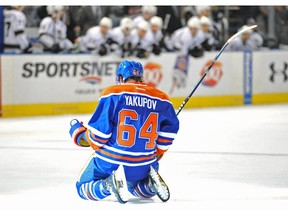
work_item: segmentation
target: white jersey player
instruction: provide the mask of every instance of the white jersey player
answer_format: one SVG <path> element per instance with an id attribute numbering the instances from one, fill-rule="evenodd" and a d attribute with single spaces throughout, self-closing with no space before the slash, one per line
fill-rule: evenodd
<path id="1" fill-rule="evenodd" d="M 203 49 L 206 51 L 208 51 L 215 50 L 217 42 L 213 35 L 213 27 L 211 21 L 208 17 L 204 16 L 203 15 L 200 19 L 201 29 L 205 37 L 205 39 L 203 43 L 202 44 Z"/>
<path id="2" fill-rule="evenodd" d="M 143 58 L 148 57 L 148 56 L 152 51 L 153 47 L 153 43 L 154 41 L 151 35 L 148 34 L 150 27 L 149 23 L 145 21 L 142 21 L 138 24 L 137 29 L 133 29 L 131 34 L 132 36 L 132 50 L 134 50 L 134 55 L 138 57 L 139 58 Z"/>
<path id="3" fill-rule="evenodd" d="M 150 19 L 150 30 L 148 33 L 148 37 L 151 37 L 153 41 L 153 47 L 152 51 L 155 55 L 159 55 L 161 52 L 163 40 L 163 36 L 162 31 L 163 21 L 161 17 L 155 16 Z"/>
<path id="4" fill-rule="evenodd" d="M 61 19 L 64 13 L 64 7 L 62 6 L 47 6 L 47 11 L 50 16 L 45 18 L 41 21 L 39 31 L 38 33 L 39 37 L 39 41 L 43 44 L 45 53 L 46 52 L 53 52 L 57 53 L 63 51 L 68 51 L 72 49 L 73 49 L 73 45 L 71 41 L 67 39 L 66 35 L 67 29 L 66 25 L 65 24 Z"/>
<path id="5" fill-rule="evenodd" d="M 23 53 L 31 52 L 31 45 L 25 33 L 26 23 L 26 17 L 22 10 L 25 7 L 19 6 L 14 6 L 10 8 L 12 9 L 4 10 L 4 22 L 5 26 L 4 31 L 4 52 Z"/>
<path id="6" fill-rule="evenodd" d="M 181 55 L 187 55 L 189 54 L 195 57 L 199 57 L 199 56 L 203 55 L 203 50 L 201 45 L 202 43 L 205 39 L 205 37 L 203 33 L 200 28 L 200 22 L 198 18 L 196 17 L 192 17 L 188 20 L 186 28 L 185 26 L 175 31 L 172 36 L 172 44 L 175 50 L 179 51 L 180 56 Z"/>
<path id="7" fill-rule="evenodd" d="M 226 49 L 230 51 L 236 51 L 253 50 L 254 48 L 253 43 L 251 39 L 251 36 L 253 32 L 250 28 L 249 30 L 246 31 L 240 36 L 231 41 L 229 45 L 228 45 Z M 244 28 L 248 27 L 244 25 L 240 30 L 243 28 Z"/>
<path id="8" fill-rule="evenodd" d="M 138 16 L 133 19 L 133 28 L 137 28 L 138 24 L 143 21 L 145 21 L 149 22 L 152 17 L 156 15 L 157 11 L 157 7 L 155 6 L 151 6 L 145 5 L 147 6 L 142 6 L 141 9 L 141 15 Z"/>
<path id="9" fill-rule="evenodd" d="M 253 50 L 258 50 L 262 48 L 264 41 L 264 39 L 262 35 L 257 31 L 257 28 L 254 28 L 252 31 L 252 33 L 249 39 L 250 40 L 252 41 L 253 46 Z M 247 21 L 247 26 L 257 25 L 255 24 L 257 24 L 255 20 L 253 18 L 249 18 Z"/>
<path id="10" fill-rule="evenodd" d="M 122 18 L 120 22 L 120 26 L 113 28 L 111 32 L 111 49 L 115 51 L 113 52 L 117 55 L 122 57 L 129 56 L 133 53 L 130 52 L 132 52 L 131 47 L 132 49 L 132 39 L 131 32 L 133 23 L 132 22 L 131 18 L 125 17 L 123 18 Z"/>
<path id="11" fill-rule="evenodd" d="M 109 53 L 110 49 L 107 43 L 106 43 L 111 34 L 112 23 L 111 19 L 107 17 L 103 17 L 100 21 L 99 26 L 95 26 L 88 29 L 85 36 L 80 37 L 80 48 L 81 52 L 89 52 L 93 54 L 98 54 L 102 56 L 106 55 Z"/>

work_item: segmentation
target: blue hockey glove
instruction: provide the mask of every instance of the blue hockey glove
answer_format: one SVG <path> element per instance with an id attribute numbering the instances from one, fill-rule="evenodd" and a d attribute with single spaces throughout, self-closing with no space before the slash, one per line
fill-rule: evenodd
<path id="1" fill-rule="evenodd" d="M 70 135 L 71 136 L 73 140 L 76 145 L 84 147 L 88 147 L 89 145 L 87 141 L 86 142 L 84 135 L 85 137 L 85 133 L 87 129 L 87 128 L 83 126 L 83 123 L 78 121 L 77 119 L 73 119 L 72 121 L 71 119 L 70 125 L 71 127 L 69 131 Z"/>

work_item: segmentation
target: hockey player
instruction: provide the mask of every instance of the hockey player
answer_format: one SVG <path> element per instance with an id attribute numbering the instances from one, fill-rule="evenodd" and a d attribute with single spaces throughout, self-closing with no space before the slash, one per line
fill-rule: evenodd
<path id="1" fill-rule="evenodd" d="M 154 41 L 152 35 L 149 35 L 148 33 L 150 29 L 150 27 L 149 23 L 145 21 L 140 21 L 142 22 L 138 23 L 137 29 L 133 29 L 131 34 L 132 36 L 132 50 L 135 52 L 132 54 L 139 58 L 147 58 L 152 51 L 153 49 L 153 45 Z"/>
<path id="2" fill-rule="evenodd" d="M 61 19 L 63 17 L 64 13 L 64 7 L 62 6 L 47 6 L 47 12 L 50 16 L 46 17 L 41 21 L 39 31 L 39 41 L 43 44 L 44 48 L 43 51 L 45 52 L 49 52 L 58 53 L 64 51 L 70 51 L 74 48 L 73 45 L 70 40 L 68 40 L 66 36 L 67 28 L 65 24 Z"/>
<path id="3" fill-rule="evenodd" d="M 200 28 L 200 22 L 198 18 L 194 16 L 189 19 L 187 23 L 187 26 L 179 29 L 174 32 L 172 36 L 172 42 L 174 49 L 174 50 L 179 51 L 179 55 L 190 55 L 194 57 L 199 57 L 203 56 L 204 51 L 201 44 L 204 42 L 205 38 L 204 34 Z"/>
<path id="4" fill-rule="evenodd" d="M 143 81 L 143 67 L 139 62 L 123 60 L 118 67 L 116 74 L 116 81 L 118 85 L 111 86 L 104 89 L 100 97 L 98 105 L 87 126 L 75 119 L 71 121 L 70 134 L 75 144 L 79 146 L 89 146 L 96 151 L 91 157 L 82 171 L 79 179 L 76 184 L 77 190 L 80 197 L 87 200 L 101 200 L 109 196 L 113 193 L 121 204 L 128 201 L 129 197 L 128 191 L 134 196 L 142 198 L 150 198 L 156 195 L 164 202 L 170 198 L 169 188 L 158 173 L 159 163 L 157 163 L 172 143 L 179 129 L 179 122 L 177 116 L 169 98 L 165 93 L 153 87 L 146 85 Z"/>
<path id="5" fill-rule="evenodd" d="M 254 28 L 252 31 L 252 33 L 249 40 L 251 40 L 253 45 L 253 50 L 260 50 L 262 48 L 264 40 L 264 37 L 258 32 L 257 28 Z M 256 21 L 252 18 L 249 18 L 247 21 L 247 26 L 249 26 L 256 25 Z"/>
<path id="6" fill-rule="evenodd" d="M 226 47 L 227 51 L 240 51 L 249 50 L 253 50 L 254 46 L 253 45 L 253 41 L 251 40 L 251 36 L 253 32 L 253 30 L 249 29 L 243 33 L 242 34 L 242 35 L 238 37 L 231 41 L 231 43 Z M 241 27 L 239 31 L 242 29 L 248 27 L 245 25 Z"/>
<path id="7" fill-rule="evenodd" d="M 85 36 L 80 37 L 80 48 L 81 52 L 89 52 L 93 54 L 98 54 L 101 56 L 107 55 L 110 51 L 110 47 L 107 43 L 107 39 L 110 37 L 112 25 L 112 21 L 111 19 L 107 17 L 103 17 L 100 21 L 99 26 L 95 26 L 88 29 Z"/>
<path id="8" fill-rule="evenodd" d="M 155 16 L 150 19 L 150 30 L 148 33 L 148 37 L 151 37 L 153 40 L 153 46 L 152 53 L 156 54 L 154 55 L 159 55 L 161 52 L 161 45 L 163 37 L 162 31 L 163 21 L 161 17 Z"/>
<path id="9" fill-rule="evenodd" d="M 133 19 L 133 27 L 136 28 L 137 28 L 138 24 L 143 21 L 149 22 L 153 16 L 155 16 L 157 12 L 157 7 L 155 6 L 151 6 L 145 5 L 147 6 L 142 6 L 141 9 L 141 15 L 138 16 Z"/>
<path id="10" fill-rule="evenodd" d="M 132 26 L 132 22 L 131 18 L 125 17 L 123 18 L 122 18 L 120 22 L 120 26 L 116 27 L 112 29 L 110 39 L 111 39 L 109 44 L 111 45 L 111 49 L 115 51 L 114 52 L 115 54 L 124 58 L 129 56 L 132 55 L 132 38 L 131 34 Z"/>
<path id="11" fill-rule="evenodd" d="M 202 16 L 200 19 L 200 21 L 201 29 L 204 35 L 205 39 L 201 44 L 204 50 L 207 51 L 215 50 L 217 42 L 212 33 L 213 29 L 211 22 L 209 18 L 205 16 Z"/>
<path id="12" fill-rule="evenodd" d="M 4 31 L 4 52 L 23 53 L 28 53 L 32 52 L 32 46 L 29 41 L 25 33 L 26 23 L 26 17 L 24 13 L 21 11 L 25 8 L 22 6 L 11 6 L 4 10 L 4 22 L 5 26 Z"/>

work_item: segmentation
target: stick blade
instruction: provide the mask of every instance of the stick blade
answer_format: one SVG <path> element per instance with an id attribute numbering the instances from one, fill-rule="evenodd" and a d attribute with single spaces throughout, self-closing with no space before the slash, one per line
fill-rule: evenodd
<path id="1" fill-rule="evenodd" d="M 237 37 L 248 30 L 249 30 L 253 29 L 257 27 L 257 25 L 251 25 L 253 26 L 249 26 L 245 27 L 232 36 L 227 42 L 228 43 L 229 43 Z"/>

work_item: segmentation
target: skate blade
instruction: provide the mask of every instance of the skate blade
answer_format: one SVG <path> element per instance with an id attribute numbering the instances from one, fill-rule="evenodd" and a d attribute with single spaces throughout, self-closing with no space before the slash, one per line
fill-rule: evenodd
<path id="1" fill-rule="evenodd" d="M 123 165 L 119 165 L 118 169 L 115 172 L 115 179 L 117 183 L 119 188 L 118 193 L 119 196 L 117 197 L 121 200 L 118 201 L 121 203 L 126 203 L 128 201 L 129 197 L 129 192 L 128 190 L 126 178 Z"/>
<path id="2" fill-rule="evenodd" d="M 165 202 L 169 200 L 170 196 L 170 192 L 168 187 L 162 178 L 156 171 L 152 166 L 150 166 L 151 174 L 150 176 L 152 180 L 152 185 L 155 191 L 157 191 L 156 193 L 158 197 L 159 197 L 161 201 Z M 156 178 L 153 178 L 154 177 Z"/>

